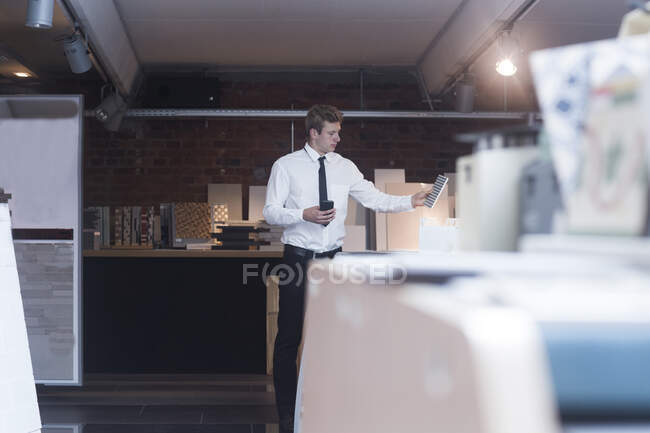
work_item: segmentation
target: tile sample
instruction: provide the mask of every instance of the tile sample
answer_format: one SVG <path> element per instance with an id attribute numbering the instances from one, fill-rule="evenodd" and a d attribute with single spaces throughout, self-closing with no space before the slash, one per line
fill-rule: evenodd
<path id="1" fill-rule="evenodd" d="M 230 220 L 242 220 L 242 184 L 208 184 L 208 202 L 211 203 L 226 204 L 228 207 Z"/>
<path id="2" fill-rule="evenodd" d="M 74 377 L 73 370 L 76 342 L 74 330 L 74 247 L 72 242 L 56 241 L 48 241 L 31 242 L 15 241 L 14 245 L 18 272 L 31 351 L 34 375 L 37 381 L 50 380 L 69 380 Z"/>
<path id="3" fill-rule="evenodd" d="M 176 238 L 185 239 L 210 239 L 210 234 L 211 216 L 209 204 L 200 202 L 180 202 L 174 204 L 174 208 L 176 225 Z"/>
<path id="4" fill-rule="evenodd" d="M 386 214 L 387 218 L 386 230 L 387 234 L 387 249 L 391 251 L 402 250 L 415 251 L 419 250 L 419 234 L 421 219 L 424 217 L 437 219 L 443 225 L 449 216 L 448 212 L 447 195 L 447 188 L 444 188 L 439 196 L 437 204 L 431 209 L 424 207 L 419 207 L 412 211 L 408 212 Z M 410 195 L 420 191 L 430 189 L 433 184 L 411 183 L 388 183 L 386 186 L 386 192 L 390 194 L 399 195 Z"/>

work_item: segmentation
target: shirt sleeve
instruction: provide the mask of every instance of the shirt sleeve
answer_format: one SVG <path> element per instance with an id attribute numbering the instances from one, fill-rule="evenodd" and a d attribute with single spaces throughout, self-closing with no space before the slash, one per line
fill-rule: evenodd
<path id="1" fill-rule="evenodd" d="M 354 172 L 354 180 L 350 187 L 350 195 L 364 206 L 379 212 L 388 212 L 393 213 L 414 210 L 411 200 L 411 196 L 399 196 L 387 194 L 380 191 L 370 182 L 364 179 L 362 174 L 358 169 L 351 161 L 350 163 Z"/>
<path id="2" fill-rule="evenodd" d="M 290 178 L 284 167 L 277 160 L 272 167 L 267 188 L 265 205 L 263 209 L 263 215 L 268 224 L 286 226 L 305 221 L 302 217 L 303 209 L 288 209 L 284 207 L 290 192 Z"/>

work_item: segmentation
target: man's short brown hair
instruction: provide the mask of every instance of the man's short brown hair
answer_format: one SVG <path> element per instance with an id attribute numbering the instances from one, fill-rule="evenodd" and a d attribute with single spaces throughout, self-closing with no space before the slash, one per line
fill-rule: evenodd
<path id="1" fill-rule="evenodd" d="M 325 121 L 332 123 L 343 123 L 343 115 L 336 107 L 329 105 L 314 105 L 309 109 L 305 121 L 306 135 L 309 139 L 311 128 L 315 129 L 320 135 Z"/>

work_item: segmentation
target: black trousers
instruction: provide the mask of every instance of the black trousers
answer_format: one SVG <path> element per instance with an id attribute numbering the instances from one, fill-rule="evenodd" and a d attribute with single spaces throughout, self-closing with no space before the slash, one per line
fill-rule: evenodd
<path id="1" fill-rule="evenodd" d="M 307 277 L 306 272 L 310 258 L 296 254 L 286 248 L 283 258 L 284 269 L 279 271 L 280 277 L 279 296 L 278 333 L 275 341 L 273 361 L 273 376 L 277 408 L 281 423 L 286 420 L 293 420 L 294 415 L 297 386 L 297 354 L 302 335 L 305 306 L 305 285 Z M 326 256 L 332 258 L 340 250 L 334 250 Z"/>

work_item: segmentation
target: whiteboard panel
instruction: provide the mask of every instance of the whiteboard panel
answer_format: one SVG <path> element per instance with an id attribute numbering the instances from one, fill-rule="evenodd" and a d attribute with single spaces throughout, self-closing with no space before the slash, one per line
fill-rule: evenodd
<path id="1" fill-rule="evenodd" d="M 13 195 L 8 205 L 12 213 L 12 228 L 76 228 L 79 215 L 79 173 L 80 117 L 78 111 L 70 111 L 70 100 L 64 102 L 61 114 L 69 117 L 53 117 L 52 98 L 26 98 L 18 102 L 19 97 L 4 98 L 12 116 L 20 115 L 25 117 L 0 117 L 0 186 Z M 42 114 L 50 118 L 38 118 L 38 105 L 43 102 L 47 105 Z M 79 97 L 67 97 L 79 104 Z"/>
<path id="2" fill-rule="evenodd" d="M 83 100 L 81 96 L 30 95 L 26 96 L 0 96 L 0 186 L 11 195 L 8 206 L 12 213 L 11 220 L 13 228 L 30 229 L 73 229 L 73 241 L 63 245 L 38 245 L 39 240 L 16 242 L 14 247 L 18 249 L 17 265 L 23 299 L 36 383 L 81 385 L 82 370 L 81 294 L 81 250 L 82 176 L 82 124 Z M 38 269 L 51 269 L 54 262 L 58 273 L 42 272 Z"/>

